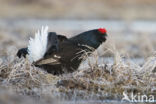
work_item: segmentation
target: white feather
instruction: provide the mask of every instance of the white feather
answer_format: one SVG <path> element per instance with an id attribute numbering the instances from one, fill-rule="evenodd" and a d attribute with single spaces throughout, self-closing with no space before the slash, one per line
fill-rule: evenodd
<path id="1" fill-rule="evenodd" d="M 34 38 L 30 38 L 29 42 L 28 49 L 29 58 L 30 62 L 34 62 L 42 58 L 43 58 L 44 55 L 46 51 L 47 45 L 48 30 L 48 26 L 44 27 L 42 25 L 42 29 L 40 30 L 37 31 L 39 32 L 35 33 L 35 38 L 33 39 Z"/>

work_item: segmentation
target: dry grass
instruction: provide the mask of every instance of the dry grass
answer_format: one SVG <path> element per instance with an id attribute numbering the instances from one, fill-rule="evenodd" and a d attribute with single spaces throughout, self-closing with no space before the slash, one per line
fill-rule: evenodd
<path id="1" fill-rule="evenodd" d="M 18 59 L 13 51 L 7 55 L 6 60 L 1 59 L 0 64 L 0 80 L 1 86 L 11 89 L 14 93 L 25 95 L 42 98 L 46 96 L 50 96 L 51 98 L 55 98 L 63 100 L 76 100 L 80 99 L 93 100 L 115 99 L 118 100 L 123 97 L 123 92 L 131 93 L 131 92 L 144 94 L 148 95 L 152 94 L 156 96 L 156 75 L 155 71 L 156 63 L 156 58 L 153 54 L 145 63 L 142 67 L 138 65 L 124 61 L 116 49 L 110 49 L 113 53 L 114 57 L 114 65 L 108 64 L 98 65 L 97 62 L 90 64 L 88 60 L 89 68 L 87 69 L 79 70 L 73 73 L 58 76 L 54 76 L 45 72 L 40 69 L 33 66 L 25 59 Z M 96 52 L 91 56 L 98 60 L 97 52 Z"/>

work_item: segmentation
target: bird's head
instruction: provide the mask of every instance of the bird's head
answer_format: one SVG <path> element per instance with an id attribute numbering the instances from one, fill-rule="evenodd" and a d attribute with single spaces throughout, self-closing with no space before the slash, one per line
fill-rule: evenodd
<path id="1" fill-rule="evenodd" d="M 99 47 L 100 45 L 101 44 L 106 41 L 107 33 L 106 29 L 104 28 L 98 28 L 100 29 L 95 29 L 91 30 L 81 33 L 76 36 L 72 37 L 73 38 L 69 39 L 76 43 L 79 43 L 80 44 L 89 46 L 95 48 L 95 49 Z"/>
<path id="2" fill-rule="evenodd" d="M 97 37 L 97 41 L 98 39 L 100 43 L 107 41 L 106 40 L 107 34 L 107 30 L 104 28 L 100 28 L 96 30 L 97 34 L 96 33 Z"/>
<path id="3" fill-rule="evenodd" d="M 89 45 L 95 48 L 95 49 L 99 47 L 99 45 L 106 41 L 107 37 L 107 30 L 104 28 L 98 28 L 100 29 L 96 29 L 88 31 L 89 36 L 86 37 L 90 37 L 88 41 L 90 41 L 90 43 L 93 43 Z"/>

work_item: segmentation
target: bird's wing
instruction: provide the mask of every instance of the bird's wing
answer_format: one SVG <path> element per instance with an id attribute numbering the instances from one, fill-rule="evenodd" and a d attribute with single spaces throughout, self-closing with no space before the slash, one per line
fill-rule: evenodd
<path id="1" fill-rule="evenodd" d="M 38 66 L 43 65 L 52 65 L 61 64 L 59 60 L 59 58 L 49 57 L 51 58 L 48 58 L 44 59 L 44 58 L 37 61 L 32 64 L 36 65 L 40 65 Z"/>

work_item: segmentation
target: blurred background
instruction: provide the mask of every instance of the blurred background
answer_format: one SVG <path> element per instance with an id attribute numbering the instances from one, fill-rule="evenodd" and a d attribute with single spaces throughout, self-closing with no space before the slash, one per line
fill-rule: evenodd
<path id="1" fill-rule="evenodd" d="M 31 18 L 42 19 L 92 19 L 106 19 L 110 20 L 112 19 L 116 19 L 120 20 L 124 19 L 141 20 L 139 19 L 146 20 L 155 20 L 156 16 L 155 12 L 156 6 L 155 7 L 156 1 L 154 0 L 108 0 L 91 0 L 93 1 L 87 0 L 81 0 L 77 1 L 73 0 L 0 0 L 0 7 L 1 5 L 0 14 L 1 18 L 14 19 L 22 18 L 25 19 Z"/>
<path id="2" fill-rule="evenodd" d="M 34 36 L 36 31 L 42 27 L 40 26 L 49 26 L 49 31 L 54 31 L 60 34 L 65 35 L 69 37 L 73 36 L 85 31 L 96 28 L 105 27 L 108 31 L 109 38 L 103 47 L 99 49 L 100 56 L 110 57 L 112 56 L 110 52 L 103 52 L 107 49 L 112 49 L 112 47 L 116 48 L 120 53 L 122 55 L 127 56 L 133 59 L 137 59 L 138 64 L 142 64 L 146 58 L 153 54 L 156 47 L 155 35 L 156 33 L 156 12 L 155 14 L 156 6 L 156 1 L 154 0 L 108 0 L 77 0 L 79 1 L 71 0 L 0 0 L 0 48 L 1 54 L 0 52 L 0 57 L 5 58 L 7 52 L 13 48 L 14 51 L 22 47 L 26 47 L 28 43 L 29 38 Z"/>
<path id="3" fill-rule="evenodd" d="M 95 28 L 104 27 L 108 30 L 109 38 L 110 42 L 108 41 L 108 48 L 110 45 L 110 43 L 116 47 L 120 52 L 124 54 L 128 52 L 130 57 L 147 57 L 152 53 L 155 48 L 156 18 L 156 12 L 155 14 L 156 6 L 156 1 L 154 0 L 108 0 L 77 0 L 79 1 L 71 0 L 0 0 L 0 45 L 1 43 L 0 52 L 1 50 L 0 56 L 4 56 L 6 48 L 12 45 L 18 48 L 25 47 L 28 43 L 29 37 L 34 35 L 34 32 L 42 26 L 48 25 L 50 30 L 48 31 L 54 31 L 60 34 L 67 35 L 65 36 L 70 37 L 84 31 Z"/>

